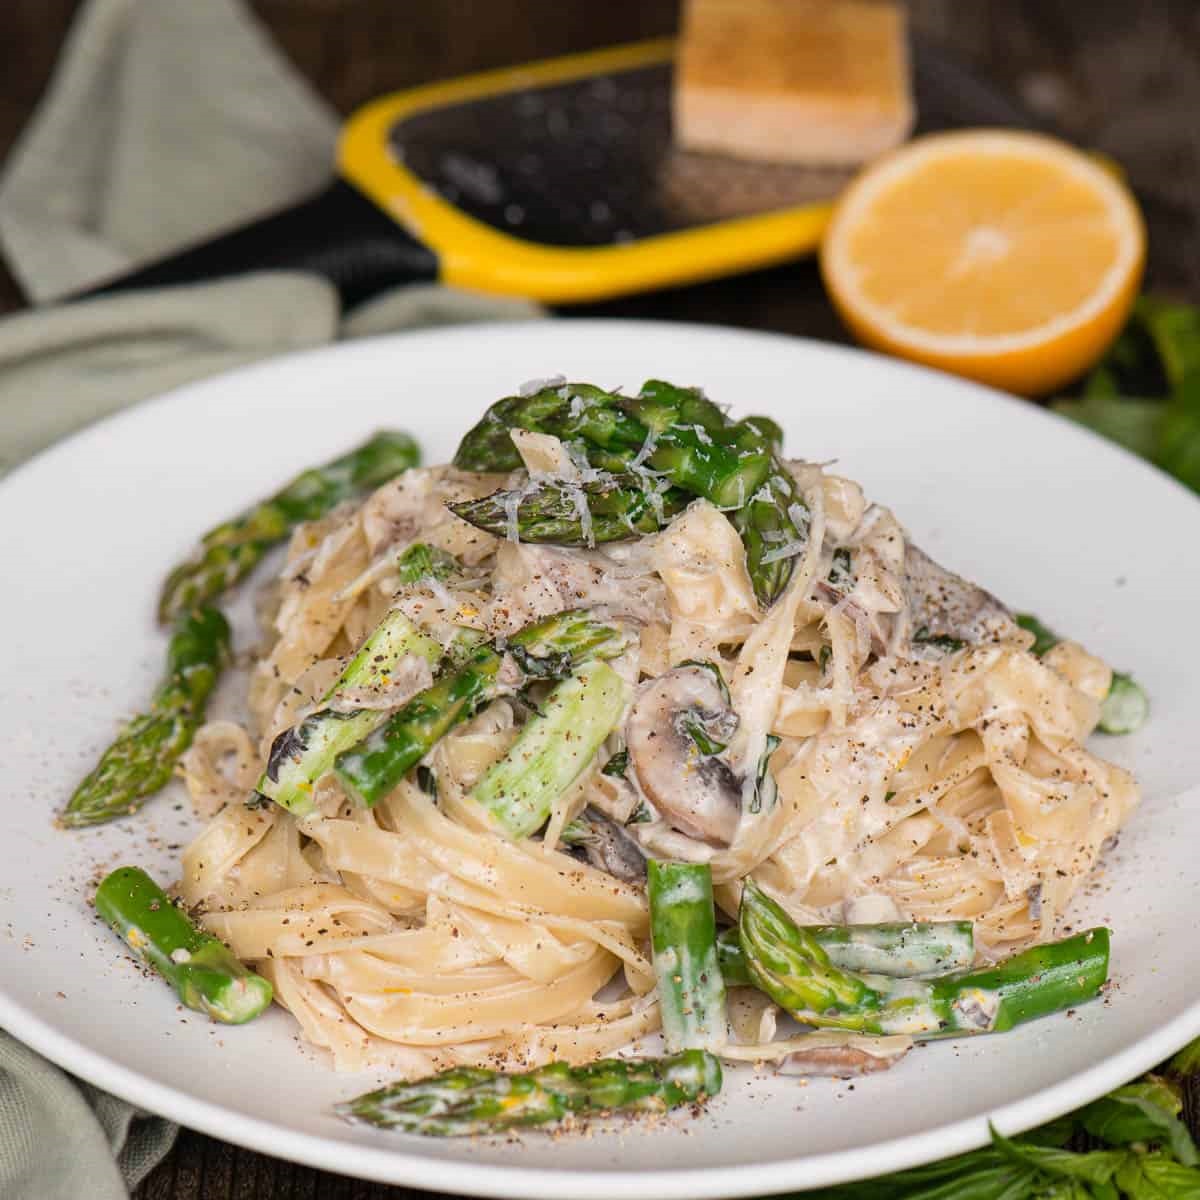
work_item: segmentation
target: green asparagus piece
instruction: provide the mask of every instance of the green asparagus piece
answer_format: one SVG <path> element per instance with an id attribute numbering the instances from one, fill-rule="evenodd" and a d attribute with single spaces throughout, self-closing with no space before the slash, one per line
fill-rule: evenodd
<path id="1" fill-rule="evenodd" d="M 523 463 L 510 434 L 514 428 L 552 434 L 569 443 L 584 442 L 591 450 L 636 454 L 645 441 L 647 430 L 642 424 L 622 411 L 615 394 L 586 383 L 571 383 L 543 388 L 531 394 L 506 397 L 491 405 L 480 420 L 461 441 L 453 460 L 455 467 L 474 472 L 505 472 L 520 469 Z"/>
<path id="2" fill-rule="evenodd" d="M 483 645 L 470 652 L 461 666 L 440 676 L 432 686 L 417 694 L 364 739 L 336 756 L 334 770 L 344 789 L 360 803 L 370 807 L 394 788 L 408 771 L 417 764 L 450 729 L 469 718 L 487 703 L 514 687 L 498 678 L 506 653 L 528 678 L 561 678 L 588 659 L 616 657 L 630 642 L 627 633 L 597 620 L 584 611 L 568 611 L 529 625 L 502 643 Z"/>
<path id="3" fill-rule="evenodd" d="M 59 821 L 65 827 L 80 828 L 103 823 L 135 812 L 170 780 L 176 762 L 191 743 L 196 730 L 203 721 L 206 705 L 230 650 L 230 628 L 220 612 L 208 607 L 184 614 L 177 622 L 168 647 L 166 676 L 152 698 L 149 712 L 134 718 L 76 789 Z"/>
<path id="4" fill-rule="evenodd" d="M 689 495 L 676 487 L 659 492 L 638 476 L 627 475 L 581 484 L 569 484 L 547 481 L 531 489 L 500 491 L 476 500 L 448 505 L 452 512 L 469 523 L 500 538 L 515 532 L 517 539 L 529 543 L 584 546 L 628 540 L 660 530 L 688 504 Z"/>
<path id="5" fill-rule="evenodd" d="M 969 967 L 974 959 L 973 926 L 969 921 L 887 923 L 843 926 L 831 925 L 802 927 L 826 953 L 832 965 L 841 969 L 900 978 L 931 978 Z M 717 946 L 722 974 L 728 986 L 754 986 L 736 927 L 731 927 L 718 934 Z"/>
<path id="6" fill-rule="evenodd" d="M 812 1025 L 845 1029 L 875 1035 L 906 1034 L 921 1038 L 1005 1031 L 1020 1023 L 1093 999 L 1107 979 L 1109 931 L 1099 927 L 1059 942 L 1036 946 L 988 969 L 960 971 L 929 980 L 891 978 L 877 974 L 862 974 L 838 968 L 811 932 L 802 929 L 751 879 L 745 881 L 739 917 L 739 935 L 748 971 L 756 986 L 798 1020 Z"/>
<path id="7" fill-rule="evenodd" d="M 715 920 L 710 867 L 704 864 L 648 860 L 647 869 L 653 966 L 657 981 L 664 1041 L 668 1050 L 699 1049 L 718 1051 L 726 1041 L 725 989 L 717 954 Z"/>
<path id="8" fill-rule="evenodd" d="M 540 714 L 529 721 L 507 753 L 487 770 L 471 792 L 472 799 L 485 808 L 506 832 L 517 839 L 529 836 L 546 823 L 554 802 L 591 763 L 624 712 L 628 690 L 622 678 L 606 664 L 598 661 L 583 664 L 558 685 L 542 705 Z"/>
<path id="9" fill-rule="evenodd" d="M 1119 735 L 1133 733 L 1143 725 L 1149 714 L 1149 699 L 1144 689 L 1129 674 L 1113 671 L 1108 693 L 1102 703 L 1096 730 L 1106 734 Z M 1040 658 L 1063 639 L 1032 614 L 1017 614 L 1015 620 L 1020 627 L 1034 634 L 1035 641 L 1029 650 Z"/>
<path id="10" fill-rule="evenodd" d="M 769 444 L 777 454 L 782 449 L 784 438 L 783 430 L 776 421 L 769 417 L 757 415 L 742 419 L 739 425 L 749 427 L 755 435 Z"/>
<path id="11" fill-rule="evenodd" d="M 723 1081 L 719 1061 L 701 1050 L 689 1050 L 665 1059 L 605 1059 L 578 1068 L 559 1062 L 526 1073 L 509 1074 L 473 1067 L 453 1068 L 425 1080 L 388 1086 L 337 1106 L 335 1111 L 349 1119 L 426 1136 L 464 1136 L 502 1132 L 508 1129 L 556 1123 L 572 1115 L 604 1114 L 615 1111 L 660 1111 L 709 1098 L 719 1092 Z"/>
<path id="12" fill-rule="evenodd" d="M 419 463 L 419 449 L 411 437 L 401 432 L 382 431 L 353 451 L 322 466 L 305 471 L 270 498 L 205 534 L 196 556 L 174 568 L 163 585 L 158 608 L 159 619 L 166 622 L 181 611 L 218 596 L 240 581 L 256 566 L 270 547 L 286 538 L 297 525 L 319 518 L 353 495 L 378 486 Z"/>
<path id="13" fill-rule="evenodd" d="M 95 909 L 137 955 L 164 977 L 175 989 L 184 1005 L 221 1023 L 240 1024 L 255 1018 L 270 1005 L 273 994 L 271 984 L 244 966 L 220 940 L 197 927 L 142 869 L 125 866 L 112 871 L 100 884 L 95 895 Z"/>
<path id="14" fill-rule="evenodd" d="M 772 450 L 770 470 L 762 485 L 748 499 L 746 503 L 727 515 L 737 530 L 745 548 L 747 570 L 760 603 L 766 607 L 785 590 L 807 540 L 808 512 L 790 472 L 775 452 L 777 427 L 773 430 L 764 424 L 764 418 L 749 418 L 733 427 L 732 439 L 742 447 Z"/>
<path id="15" fill-rule="evenodd" d="M 420 632 L 402 612 L 390 610 L 322 698 L 322 708 L 277 735 L 271 747 L 266 768 L 257 785 L 257 794 L 300 816 L 312 812 L 314 785 L 332 766 L 337 754 L 354 746 L 389 719 L 387 710 L 365 709 L 345 710 L 332 706 L 342 691 L 349 688 L 380 686 L 407 656 L 414 654 L 434 666 L 442 656 L 442 646 Z"/>
<path id="16" fill-rule="evenodd" d="M 727 428 L 728 422 L 722 409 L 707 398 L 700 388 L 678 386 L 662 380 L 652 379 L 644 382 L 637 396 L 627 399 L 628 409 L 649 428 L 661 431 L 674 424 L 697 426 L 711 435 Z M 770 434 L 769 427 L 763 427 L 765 436 Z"/>
<path id="17" fill-rule="evenodd" d="M 1133 733 L 1143 725 L 1149 714 L 1149 701 L 1146 692 L 1129 674 L 1113 671 L 1109 691 L 1101 705 L 1097 729 L 1104 734 L 1119 735 Z"/>
<path id="18" fill-rule="evenodd" d="M 405 549 L 397 561 L 397 572 L 401 584 L 408 585 L 417 583 L 424 579 L 431 578 L 440 582 L 450 578 L 459 572 L 462 568 L 459 560 L 447 552 L 423 543 L 413 543 Z"/>
<path id="19" fill-rule="evenodd" d="M 1143 295 L 1136 302 L 1133 323 L 1139 322 L 1149 336 L 1157 355 L 1165 380 L 1167 390 L 1177 388 L 1189 375 L 1200 372 L 1200 312 L 1194 305 L 1182 304 Z M 1153 394 L 1149 389 L 1136 394 Z M 1155 381 L 1144 380 L 1150 388 Z"/>
<path id="20" fill-rule="evenodd" d="M 493 405 L 478 424 L 465 436 L 454 458 L 456 467 L 485 472 L 519 468 L 520 460 L 508 434 L 514 427 L 554 435 L 570 445 L 582 442 L 591 464 L 605 469 L 619 470 L 645 450 L 644 464 L 652 470 L 665 472 L 672 483 L 723 507 L 742 504 L 767 477 L 772 456 L 769 442 L 761 434 L 742 445 L 727 445 L 719 438 L 726 424 L 720 411 L 698 392 L 651 380 L 637 397 L 627 397 L 581 383 L 547 387 L 531 395 L 505 398 Z M 510 446 L 506 450 L 497 438 L 501 426 Z"/>
<path id="21" fill-rule="evenodd" d="M 565 384 L 497 401 L 461 442 L 454 461 L 461 468 L 478 471 L 500 471 L 518 468 L 521 462 L 508 434 L 514 427 L 551 434 L 582 451 L 592 466 L 617 473 L 646 469 L 663 474 L 671 485 L 727 509 L 746 546 L 748 571 L 760 603 L 768 607 L 785 589 L 806 533 L 807 517 L 789 472 L 777 456 L 778 425 L 758 417 L 730 425 L 719 408 L 696 390 L 651 380 L 632 398 L 584 384 Z"/>

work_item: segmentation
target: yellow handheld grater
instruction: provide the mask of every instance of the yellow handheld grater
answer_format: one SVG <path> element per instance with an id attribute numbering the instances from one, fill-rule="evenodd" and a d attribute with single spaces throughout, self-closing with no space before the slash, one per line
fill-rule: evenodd
<path id="1" fill-rule="evenodd" d="M 396 283 L 437 279 L 454 286 L 557 303 L 585 302 L 747 270 L 800 256 L 816 247 L 833 199 L 848 179 L 848 171 L 758 163 L 679 150 L 671 136 L 671 90 L 674 41 L 662 39 L 497 70 L 387 95 L 356 111 L 344 128 L 338 152 L 338 178 L 326 191 L 295 208 L 267 217 L 93 290 L 101 292 L 182 282 L 259 269 L 301 269 L 328 276 L 349 305 Z M 914 46 L 915 82 L 922 129 L 961 124 L 1028 124 L 1021 111 L 936 52 Z"/>

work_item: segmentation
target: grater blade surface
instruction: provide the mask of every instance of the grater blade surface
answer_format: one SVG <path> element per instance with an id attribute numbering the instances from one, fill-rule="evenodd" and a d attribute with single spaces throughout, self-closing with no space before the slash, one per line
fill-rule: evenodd
<path id="1" fill-rule="evenodd" d="M 423 183 L 470 216 L 514 238 L 561 247 L 610 245 L 831 199 L 846 185 L 852 171 L 753 162 L 680 150 L 673 142 L 671 123 L 672 64 L 666 62 L 481 98 L 415 114 L 398 122 L 391 131 L 390 150 Z M 971 124 L 1031 126 L 1029 115 L 934 46 L 917 40 L 912 49 L 919 133 Z"/>
<path id="2" fill-rule="evenodd" d="M 845 171 L 756 163 L 678 150 L 671 137 L 671 67 L 658 64 L 478 99 L 413 115 L 398 122 L 391 131 L 390 148 L 404 166 L 447 201 L 471 216 L 514 237 L 561 247 L 609 245 L 831 198 L 849 177 Z"/>

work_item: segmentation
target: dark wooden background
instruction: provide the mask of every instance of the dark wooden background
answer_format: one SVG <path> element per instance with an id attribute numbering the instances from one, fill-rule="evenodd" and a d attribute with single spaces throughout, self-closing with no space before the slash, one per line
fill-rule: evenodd
<path id="1" fill-rule="evenodd" d="M 1200 5 L 1194 0 L 911 0 L 912 23 L 1077 141 L 1109 153 L 1123 165 L 1144 200 L 1151 232 L 1151 281 L 1159 287 L 1200 297 Z M 379 93 L 461 73 L 673 32 L 677 18 L 677 0 L 249 0 L 299 69 L 343 113 Z M 418 1194 L 322 1173 L 229 1146 L 184 1130 L 174 1152 L 137 1192 L 138 1200 L 397 1200 Z M 821 301 L 811 264 L 799 263 L 728 280 L 590 307 L 588 312 L 720 322 L 820 336 L 840 336 L 836 324 Z M 39 100 L 78 0 L 0 0 L 0 159 Z M 0 267 L 0 313 L 21 307 L 21 294 Z"/>

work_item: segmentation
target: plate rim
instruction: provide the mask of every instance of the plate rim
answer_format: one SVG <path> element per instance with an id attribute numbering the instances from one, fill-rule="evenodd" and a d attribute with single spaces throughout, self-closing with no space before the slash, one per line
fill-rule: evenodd
<path id="1" fill-rule="evenodd" d="M 456 1194 L 558 1200 L 566 1192 L 578 1200 L 609 1200 L 615 1187 L 630 1200 L 694 1200 L 802 1190 L 879 1175 L 948 1157 L 985 1144 L 992 1126 L 1011 1136 L 1068 1112 L 1149 1069 L 1200 1034 L 1200 997 L 1169 1022 L 1110 1057 L 1049 1087 L 992 1111 L 861 1147 L 796 1156 L 765 1163 L 696 1168 L 622 1169 L 525 1166 L 427 1156 L 398 1143 L 395 1148 L 356 1144 L 241 1113 L 146 1076 L 109 1055 L 88 1048 L 9 996 L 0 980 L 0 1027 L 63 1069 L 138 1106 L 217 1138 L 258 1152 L 353 1177 Z M 12 485 L 36 470 L 53 469 L 53 458 L 82 440 L 119 434 L 122 423 L 136 424 L 148 409 L 188 402 L 191 393 L 228 386 L 230 379 L 270 373 L 309 359 L 369 357 L 413 341 L 512 336 L 515 331 L 556 335 L 546 323 L 515 320 L 464 324 L 403 331 L 269 356 L 178 386 L 103 417 L 40 450 L 0 479 L 0 506 Z M 557 319 L 552 326 L 586 335 L 589 328 L 620 336 L 669 335 L 774 343 L 833 358 L 873 360 L 876 369 L 952 383 L 980 401 L 1021 414 L 1021 418 L 1062 424 L 1065 419 L 1009 394 L 926 367 L 857 348 L 784 333 L 704 323 L 591 317 Z M 1175 488 L 1193 504 L 1196 498 L 1184 486 L 1129 451 L 1078 425 L 1075 434 Z M 870 1155 L 869 1176 L 845 1168 L 848 1157 Z"/>
<path id="2" fill-rule="evenodd" d="M 1200 1034 L 1200 999 L 1164 1027 L 1113 1057 L 1040 1092 L 989 1113 L 865 1147 L 805 1155 L 769 1163 L 681 1169 L 636 1170 L 536 1167 L 431 1157 L 397 1148 L 358 1145 L 238 1113 L 155 1081 L 72 1040 L 0 993 L 0 1026 L 64 1070 L 135 1105 L 218 1139 L 257 1152 L 350 1177 L 456 1195 L 536 1200 L 611 1200 L 615 1189 L 628 1200 L 706 1200 L 805 1191 L 824 1186 L 867 1179 L 954 1156 L 986 1144 L 991 1126 L 1008 1137 L 1059 1117 L 1144 1073 Z M 873 1164 L 869 1175 L 845 1174 L 846 1157 L 870 1153 Z"/>

